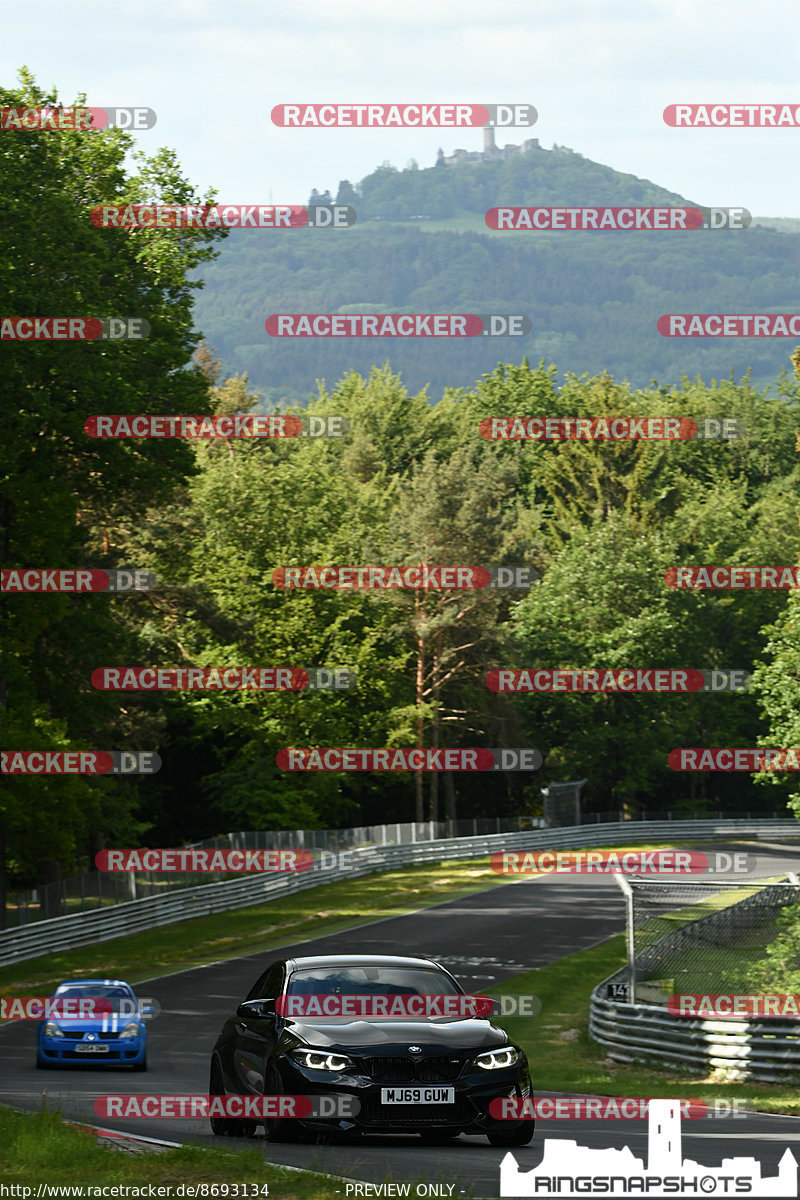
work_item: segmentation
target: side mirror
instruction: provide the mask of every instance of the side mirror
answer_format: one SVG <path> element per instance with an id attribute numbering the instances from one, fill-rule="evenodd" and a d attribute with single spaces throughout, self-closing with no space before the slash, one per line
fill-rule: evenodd
<path id="1" fill-rule="evenodd" d="M 237 1008 L 236 1012 L 238 1016 L 249 1018 L 258 1017 L 263 1017 L 275 1013 L 275 998 L 270 999 L 262 999 L 242 1002 Z"/>

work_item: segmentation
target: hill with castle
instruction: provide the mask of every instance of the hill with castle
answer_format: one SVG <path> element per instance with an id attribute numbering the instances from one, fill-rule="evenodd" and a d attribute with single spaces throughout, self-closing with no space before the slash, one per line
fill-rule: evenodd
<path id="1" fill-rule="evenodd" d="M 221 357 L 225 373 L 246 373 L 269 405 L 277 401 L 306 402 L 322 378 L 332 387 L 350 369 L 367 375 L 372 365 L 390 364 L 412 393 L 426 387 L 433 403 L 447 387 L 470 386 L 501 362 L 552 361 L 561 373 L 607 373 L 640 386 L 677 383 L 683 374 L 708 380 L 751 373 L 755 384 L 767 386 L 786 368 L 794 345 L 785 339 L 664 338 L 655 323 L 665 312 L 794 312 L 800 235 L 788 227 L 660 232 L 504 232 L 487 229 L 483 215 L 496 205 L 638 206 L 722 203 L 720 196 L 686 198 L 655 183 L 593 161 L 562 145 L 545 150 L 534 137 L 515 145 L 496 146 L 493 130 L 485 129 L 482 150 L 441 151 L 433 165 L 421 168 L 413 159 L 402 171 L 386 161 L 357 184 L 341 178 L 336 191 L 313 191 L 309 202 L 351 204 L 358 222 L 349 229 L 231 230 L 216 261 L 204 266 L 196 310 L 197 327 Z M 267 336 L 264 323 L 270 313 L 385 312 L 526 314 L 532 331 L 524 337 L 454 339 L 326 338 L 279 339 Z"/>

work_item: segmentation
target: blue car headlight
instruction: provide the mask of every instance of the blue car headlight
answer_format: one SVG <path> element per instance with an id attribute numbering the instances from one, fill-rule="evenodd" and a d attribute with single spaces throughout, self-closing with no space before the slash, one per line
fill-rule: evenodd
<path id="1" fill-rule="evenodd" d="M 520 1056 L 516 1048 L 509 1046 L 479 1054 L 473 1060 L 474 1065 L 485 1070 L 491 1070 L 511 1067 L 516 1064 Z"/>
<path id="2" fill-rule="evenodd" d="M 135 1023 L 129 1023 L 119 1032 L 119 1039 L 129 1039 L 139 1037 L 141 1036 L 141 1031 L 139 1025 Z"/>
<path id="3" fill-rule="evenodd" d="M 341 1072 L 352 1067 L 353 1063 L 347 1056 L 339 1053 L 300 1048 L 296 1048 L 291 1051 L 289 1056 L 302 1066 L 308 1069 L 323 1070 L 334 1072 Z"/>
<path id="4" fill-rule="evenodd" d="M 44 1037 L 58 1038 L 62 1038 L 66 1035 L 56 1023 L 52 1021 L 47 1021 L 44 1027 L 43 1034 Z"/>

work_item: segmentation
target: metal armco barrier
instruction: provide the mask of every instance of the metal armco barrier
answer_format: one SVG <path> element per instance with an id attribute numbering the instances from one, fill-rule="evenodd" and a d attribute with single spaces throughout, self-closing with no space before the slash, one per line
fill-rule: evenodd
<path id="1" fill-rule="evenodd" d="M 608 985 L 628 983 L 630 969 L 627 965 L 597 985 L 590 995 L 589 1036 L 606 1048 L 610 1059 L 627 1063 L 657 1060 L 659 1064 L 699 1073 L 715 1070 L 720 1082 L 746 1081 L 771 1082 L 785 1081 L 800 1070 L 800 1019 L 758 1016 L 719 1019 L 674 1016 L 664 1006 L 607 998 Z M 735 929 L 738 908 L 744 929 L 759 898 L 751 897 L 692 923 L 686 930 L 708 929 L 710 938 L 724 926 L 732 933 Z M 660 944 L 678 944 L 682 938 L 680 930 L 652 944 L 637 961 L 657 958 Z M 798 884 L 784 886 L 774 885 L 774 903 L 797 894 Z"/>
<path id="2" fill-rule="evenodd" d="M 163 897 L 149 897 L 86 912 L 54 918 L 0 932 L 0 966 L 111 939 L 198 916 L 250 906 L 318 885 L 408 865 L 479 858 L 505 850 L 538 850 L 621 845 L 649 842 L 746 838 L 800 837 L 800 826 L 795 819 L 755 820 L 628 821 L 553 829 L 535 829 L 475 837 L 465 837 L 348 851 L 346 860 L 326 869 L 315 863 L 314 868 L 297 874 L 258 874 L 171 891 Z"/>

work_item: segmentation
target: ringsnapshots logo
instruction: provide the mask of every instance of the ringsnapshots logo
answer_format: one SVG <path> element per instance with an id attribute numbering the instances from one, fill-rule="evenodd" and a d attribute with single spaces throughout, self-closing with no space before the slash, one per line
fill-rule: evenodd
<path id="1" fill-rule="evenodd" d="M 183 848 L 179 849 L 120 849 L 99 851 L 95 857 L 95 867 L 103 872 L 143 872 L 166 873 L 216 872 L 239 873 L 302 872 L 312 868 L 315 861 L 311 851 L 300 849 L 216 849 Z"/>
<path id="2" fill-rule="evenodd" d="M 657 321 L 657 331 L 663 337 L 728 337 L 757 338 L 800 337 L 800 313 L 766 314 L 696 313 L 662 314 Z"/>
<path id="3" fill-rule="evenodd" d="M 703 128 L 757 128 L 800 127 L 800 106 L 789 104 L 768 104 L 760 103 L 742 104 L 718 103 L 690 104 L 672 103 L 663 109 L 663 120 L 669 126 L 676 128 L 698 127 Z"/>
<path id="4" fill-rule="evenodd" d="M 341 127 L 376 128 L 474 128 L 487 126 L 504 127 L 533 126 L 538 118 L 537 110 L 529 104 L 409 103 L 305 103 L 291 104 L 285 103 L 274 106 L 271 111 L 272 124 L 284 128 L 318 128 Z"/>
<path id="5" fill-rule="evenodd" d="M 1 773 L 5 775 L 19 774 L 32 775 L 69 775 L 152 774 L 161 769 L 161 758 L 155 751 L 96 751 L 14 750 L 0 753 Z"/>
<path id="6" fill-rule="evenodd" d="M 150 324 L 142 318 L 46 317 L 1 317 L 0 322 L 0 341 L 85 341 L 106 340 L 110 341 L 141 340 L 150 336 Z"/>
<path id="7" fill-rule="evenodd" d="M 183 1119 L 240 1118 L 261 1121 L 268 1119 L 351 1119 L 359 1115 L 360 1103 L 355 1096 L 323 1094 L 313 1095 L 270 1094 L 254 1095 L 158 1094 L 113 1094 L 98 1097 L 94 1102 L 94 1115 L 103 1118 Z"/>
<path id="8" fill-rule="evenodd" d="M 629 440 L 711 440 L 720 438 L 729 440 L 744 436 L 743 424 L 739 419 L 725 418 L 674 418 L 670 417 L 644 418 L 599 418 L 577 417 L 555 418 L 490 417 L 481 420 L 478 429 L 481 437 L 490 441 L 510 440 L 529 441 L 600 440 L 604 441 Z"/>
<path id="9" fill-rule="evenodd" d="M 272 575 L 273 586 L 284 589 L 317 590 L 391 590 L 395 589 L 432 590 L 528 589 L 539 579 L 535 568 L 524 566 L 441 566 L 425 564 L 416 566 L 285 566 L 274 568 Z"/>
<path id="10" fill-rule="evenodd" d="M 95 227 L 132 230 L 141 229 L 215 229 L 250 228 L 254 229 L 347 228 L 355 224 L 357 219 L 355 209 L 347 205 L 219 205 L 164 205 L 130 204 L 126 205 L 95 205 L 90 212 L 90 220 Z"/>
<path id="11" fill-rule="evenodd" d="M 790 589 L 800 587 L 800 566 L 743 566 L 705 565 L 701 566 L 674 566 L 667 569 L 664 574 L 665 583 L 673 589 L 708 589 L 712 590 L 753 589 Z"/>
<path id="12" fill-rule="evenodd" d="M 345 690 L 352 688 L 356 682 L 356 673 L 348 668 L 209 667 L 205 668 L 173 667 L 115 668 L 105 667 L 94 670 L 91 677 L 92 686 L 99 690 L 116 691 L 174 690 L 223 691 L 260 690 L 266 691 Z"/>
<path id="13" fill-rule="evenodd" d="M 668 997 L 667 1009 L 673 1016 L 719 1020 L 748 1020 L 752 1018 L 788 1018 L 796 1021 L 800 1016 L 800 994 L 780 994 L 675 994 Z"/>
<path id="14" fill-rule="evenodd" d="M 0 130 L 36 131 L 41 130 L 81 132 L 103 129 L 117 129 L 137 131 L 154 128 L 157 119 L 155 111 L 148 107 L 82 106 L 67 108 L 59 106 L 47 105 L 36 107 L 0 107 Z"/>
<path id="15" fill-rule="evenodd" d="M 138 569 L 109 571 L 97 569 L 37 569 L 14 568 L 0 570 L 0 593 L 68 593 L 149 591 L 157 588 L 157 578 L 152 571 Z"/>
<path id="16" fill-rule="evenodd" d="M 520 207 L 492 207 L 485 213 L 485 224 L 492 230 L 562 231 L 611 231 L 723 229 L 742 229 L 750 226 L 753 217 L 746 208 L 692 207 Z"/>
<path id="17" fill-rule="evenodd" d="M 629 1119 L 648 1119 L 646 1157 L 636 1157 L 627 1145 L 610 1148 L 580 1146 L 576 1141 L 557 1138 L 544 1139 L 540 1164 L 530 1171 L 521 1171 L 513 1153 L 507 1153 L 500 1164 L 500 1197 L 631 1196 L 661 1197 L 742 1194 L 772 1198 L 797 1196 L 797 1162 L 788 1147 L 780 1160 L 777 1176 L 763 1177 L 760 1162 L 752 1156 L 725 1158 L 720 1166 L 707 1167 L 690 1158 L 683 1158 L 681 1122 L 683 1118 L 744 1116 L 727 1101 L 716 1101 L 701 1110 L 704 1101 L 654 1098 L 642 1098 L 647 1107 Z M 613 1110 L 597 1115 L 605 1121 L 614 1116 Z M 526 1119 L 514 1116 L 512 1108 L 506 1119 Z"/>
<path id="18" fill-rule="evenodd" d="M 746 670 L 648 669 L 619 669 L 599 668 L 590 670 L 544 669 L 493 669 L 486 674 L 486 686 L 490 691 L 506 693 L 552 693 L 559 692 L 582 693 L 680 693 L 737 692 L 746 690 L 751 676 Z"/>
<path id="19" fill-rule="evenodd" d="M 145 439 L 179 438 L 190 439 L 261 439 L 340 437 L 349 434 L 351 426 L 348 419 L 338 414 L 304 414 L 300 415 L 280 414 L 237 414 L 210 416 L 190 415 L 96 415 L 84 420 L 84 431 L 90 437 L 102 439 L 140 438 Z"/>
<path id="20" fill-rule="evenodd" d="M 680 747 L 669 751 L 668 764 L 671 769 L 679 771 L 728 771 L 755 772 L 774 771 L 779 772 L 800 770 L 800 748 L 690 748 Z"/>
<path id="21" fill-rule="evenodd" d="M 266 333 L 274 337 L 325 337 L 471 338 L 481 336 L 526 336 L 532 329 L 530 318 L 521 314 L 465 314 L 363 313 L 353 314 L 333 313 L 321 314 L 291 313 L 269 315 L 265 322 Z"/>
<path id="22" fill-rule="evenodd" d="M 664 849 L 652 851 L 573 850 L 563 851 L 507 851 L 494 853 L 490 859 L 490 867 L 496 874 L 511 875 L 536 875 L 561 873 L 657 875 L 736 874 L 752 874 L 757 868 L 756 856 L 741 852 L 719 852 L 709 853 L 693 850 Z"/>
<path id="23" fill-rule="evenodd" d="M 415 748 L 288 748 L 280 750 L 276 757 L 277 766 L 283 771 L 352 771 L 356 772 L 407 771 L 484 772 L 489 771 L 534 771 L 541 767 L 543 760 L 541 752 L 533 748 Z"/>

